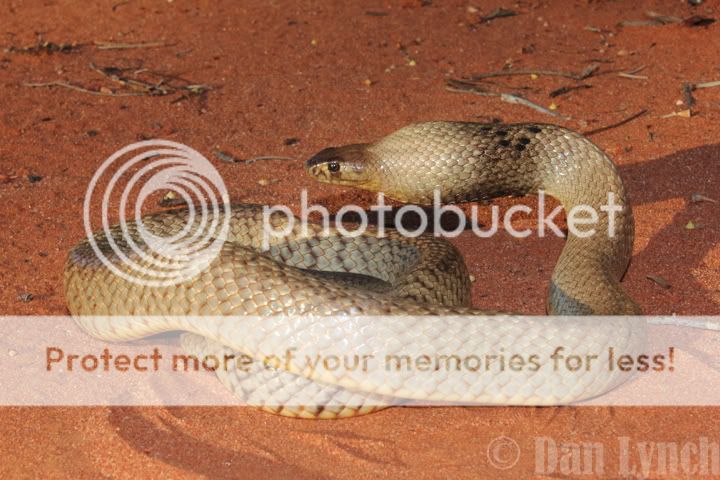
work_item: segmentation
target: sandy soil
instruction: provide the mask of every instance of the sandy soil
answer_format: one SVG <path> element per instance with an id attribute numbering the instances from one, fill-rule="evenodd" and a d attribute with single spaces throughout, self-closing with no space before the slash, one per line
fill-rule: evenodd
<path id="1" fill-rule="evenodd" d="M 693 193 L 720 199 L 720 88 L 697 90 L 691 118 L 663 116 L 682 109 L 682 83 L 720 80 L 720 23 L 695 28 L 680 24 L 617 27 L 620 21 L 643 19 L 649 10 L 684 18 L 693 15 L 720 17 L 720 5 L 709 0 L 694 8 L 679 0 L 623 2 L 488 1 L 314 2 L 155 1 L 77 2 L 12 0 L 0 4 L 0 46 L 15 47 L 0 54 L 0 266 L 0 311 L 4 314 L 66 314 L 61 275 L 66 253 L 83 236 L 82 205 L 85 188 L 99 163 L 118 148 L 143 138 L 165 138 L 188 144 L 211 158 L 226 180 L 234 200 L 251 203 L 280 202 L 298 206 L 300 188 L 308 187 L 312 200 L 334 209 L 351 200 L 368 203 L 371 195 L 313 184 L 303 175 L 302 160 L 325 146 L 371 140 L 417 120 L 440 119 L 556 122 L 583 131 L 611 124 L 643 109 L 648 112 L 632 122 L 591 137 L 615 159 L 633 198 L 638 232 L 633 262 L 623 284 L 648 314 L 718 314 L 720 310 L 720 204 L 689 201 Z M 710 408 L 396 408 L 353 420 L 330 422 L 288 420 L 246 408 L 3 408 L 0 421 L 0 471 L 4 476 L 73 477 L 293 477 L 297 478 L 404 477 L 519 477 L 533 474 L 533 436 L 547 435 L 559 442 L 600 441 L 606 445 L 606 475 L 618 475 L 618 436 L 638 441 L 687 441 L 703 436 L 720 440 L 720 425 L 710 421 L 718 411 Z M 551 238 L 515 241 L 501 235 L 478 246 L 476 237 L 463 236 L 456 241 L 475 277 L 474 303 L 483 306 L 542 315 L 549 274 L 563 241 Z M 497 90 L 512 91 L 528 85 L 527 97 L 573 118 L 564 120 L 494 98 L 445 91 L 446 79 L 511 67 L 580 71 L 595 61 L 602 72 L 646 67 L 633 79 L 606 72 L 583 81 L 593 87 L 550 99 L 548 91 L 579 82 L 553 77 L 497 79 Z M 22 83 L 63 81 L 108 93 L 122 88 L 91 69 L 89 65 L 142 68 L 175 74 L 214 90 L 175 102 L 182 95 L 126 97 L 100 96 L 59 88 L 28 88 Z M 503 435 L 516 439 L 523 454 L 514 469 L 495 470 L 485 452 L 492 439 Z M 217 149 L 245 159 L 259 155 L 291 156 L 296 160 L 227 164 L 211 155 Z M 20 49 L 35 43 L 38 31 L 49 42 L 85 45 L 67 52 L 25 52 Z M 163 42 L 163 47 L 99 51 L 92 42 Z M 520 15 L 479 23 L 498 7 L 516 10 Z M 658 275 L 672 284 L 668 290 L 645 278 Z"/>

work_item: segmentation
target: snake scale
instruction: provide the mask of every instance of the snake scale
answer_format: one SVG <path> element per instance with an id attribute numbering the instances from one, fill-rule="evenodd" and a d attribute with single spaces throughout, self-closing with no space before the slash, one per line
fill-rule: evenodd
<path id="1" fill-rule="evenodd" d="M 142 286 L 120 278 L 99 261 L 86 239 L 70 252 L 65 269 L 66 297 L 70 311 L 84 331 L 103 340 L 127 340 L 165 331 L 181 330 L 183 348 L 198 354 L 240 352 L 259 354 L 257 345 L 324 344 L 336 340 L 348 351 L 362 347 L 383 348 L 389 342 L 415 346 L 429 340 L 471 352 L 493 350 L 501 341 L 529 349 L 546 349 L 560 338 L 578 348 L 585 344 L 630 346 L 639 340 L 627 322 L 608 320 L 596 325 L 552 323 L 530 324 L 512 316 L 487 317 L 491 312 L 470 308 L 470 280 L 462 257 L 448 241 L 426 234 L 411 239 L 391 230 L 380 236 L 372 229 L 352 239 L 333 230 L 325 237 L 317 224 L 304 233 L 297 225 L 284 238 L 273 238 L 268 251 L 261 251 L 263 221 L 261 206 L 237 205 L 232 207 L 229 234 L 216 259 L 198 276 L 181 284 L 161 287 Z M 444 204 L 532 194 L 543 191 L 559 200 L 566 211 L 584 204 L 598 211 L 597 234 L 585 237 L 570 234 L 553 271 L 547 301 L 549 315 L 639 315 L 640 309 L 619 284 L 631 257 L 634 225 L 624 186 L 612 161 L 588 139 L 566 128 L 542 124 L 485 124 L 435 121 L 409 125 L 375 142 L 324 149 L 306 162 L 307 173 L 317 181 L 377 191 L 402 202 L 425 205 L 432 203 L 434 189 L 439 191 Z M 310 418 L 336 418 L 362 414 L 410 400 L 488 404 L 539 405 L 564 403 L 600 395 L 621 381 L 606 370 L 573 376 L 571 383 L 556 380 L 542 370 L 500 379 L 487 376 L 466 377 L 462 389 L 446 387 L 442 380 L 423 384 L 407 375 L 388 383 L 288 369 L 257 369 L 251 373 L 217 372 L 221 381 L 239 396 L 275 413 Z M 157 235 L 174 235 L 190 221 L 186 210 L 156 213 L 143 218 L 143 224 Z M 374 315 L 409 315 L 412 323 L 397 327 L 368 319 Z M 103 231 L 94 236 L 100 249 L 122 269 L 122 261 L 114 255 Z M 293 329 L 271 328 L 262 320 L 293 315 Z M 621 209 L 612 220 L 602 208 L 611 192 Z M 229 316 L 228 324 L 202 322 L 202 315 Z M 118 227 L 111 230 L 111 237 L 132 256 Z M 446 324 L 437 315 L 477 315 Z M 251 316 L 238 332 L 231 315 Z M 284 404 L 298 395 L 314 405 Z M 275 214 L 271 219 L 276 228 L 288 219 Z M 615 235 L 604 233 L 611 221 Z"/>

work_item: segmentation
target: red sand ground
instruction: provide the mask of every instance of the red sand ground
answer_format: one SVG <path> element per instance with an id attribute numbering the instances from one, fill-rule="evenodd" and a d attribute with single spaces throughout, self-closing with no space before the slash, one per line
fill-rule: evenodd
<path id="1" fill-rule="evenodd" d="M 720 80 L 720 24 L 692 28 L 681 25 L 617 27 L 619 21 L 643 18 L 647 10 L 685 18 L 691 15 L 720 16 L 717 1 L 692 8 L 680 0 L 655 2 L 432 2 L 365 2 L 340 6 L 340 2 L 204 2 L 172 1 L 64 2 L 46 1 L 7 1 L 0 5 L 0 45 L 22 47 L 35 43 L 37 31 L 52 43 L 133 42 L 164 41 L 166 47 L 101 51 L 89 45 L 71 53 L 0 53 L 0 216 L 4 227 L 0 239 L 0 311 L 4 314 L 66 314 L 61 275 L 66 253 L 83 235 L 81 218 L 84 189 L 99 163 L 119 147 L 143 138 L 166 138 L 188 144 L 214 160 L 237 201 L 299 204 L 299 188 L 308 187 L 313 200 L 335 209 L 347 201 L 370 202 L 371 195 L 313 184 L 303 175 L 302 160 L 325 146 L 374 139 L 406 124 L 427 119 L 552 121 L 550 116 L 492 98 L 446 92 L 446 79 L 506 67 L 580 71 L 595 60 L 603 70 L 645 68 L 639 73 L 648 79 L 627 79 L 610 73 L 585 80 L 594 87 L 556 98 L 558 110 L 574 119 L 558 123 L 583 131 L 610 124 L 646 108 L 649 113 L 630 123 L 592 137 L 618 163 L 635 205 L 638 235 L 633 262 L 624 285 L 649 314 L 718 314 L 720 302 L 720 204 L 688 202 L 693 193 L 720 198 L 720 88 L 697 91 L 692 118 L 662 116 L 680 109 L 681 83 Z M 618 437 L 627 435 L 633 441 L 696 441 L 700 435 L 720 441 L 717 408 L 397 408 L 353 420 L 326 422 L 288 420 L 246 408 L 3 408 L 0 423 L 0 471 L 4 476 L 73 477 L 295 477 L 435 477 L 449 475 L 460 478 L 532 475 L 534 435 L 547 435 L 559 442 L 602 441 L 606 450 L 605 475 L 617 475 Z M 516 241 L 500 236 L 478 245 L 476 237 L 462 236 L 457 242 L 476 278 L 474 304 L 541 315 L 549 274 L 563 241 L 552 238 Z M 92 62 L 99 66 L 141 67 L 173 73 L 217 88 L 203 97 L 172 103 L 173 97 L 103 97 L 63 89 L 27 88 L 22 83 L 62 80 L 93 88 L 111 85 L 87 66 Z M 502 434 L 516 439 L 523 453 L 517 466 L 504 472 L 493 469 L 485 452 L 490 441 Z M 499 88 L 532 86 L 527 97 L 549 106 L 548 91 L 574 82 L 563 78 L 498 78 Z M 295 157 L 296 161 L 270 161 L 247 165 L 222 163 L 210 155 L 217 148 L 243 158 L 269 154 Z M 477 19 L 502 5 L 521 14 L 478 25 Z M 665 290 L 645 276 L 659 275 L 673 285 Z M 24 303 L 17 296 L 30 292 L 34 299 Z M 29 174 L 43 176 L 40 182 L 29 183 Z M 290 136 L 300 140 L 293 146 L 283 144 Z M 703 228 L 686 230 L 689 221 Z"/>

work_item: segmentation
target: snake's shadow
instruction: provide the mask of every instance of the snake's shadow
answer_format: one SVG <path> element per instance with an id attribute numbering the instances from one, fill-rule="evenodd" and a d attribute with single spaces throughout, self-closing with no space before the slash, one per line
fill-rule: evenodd
<path id="1" fill-rule="evenodd" d="M 718 284 L 709 288 L 699 282 L 693 270 L 703 267 L 704 259 L 720 240 L 720 143 L 678 151 L 669 155 L 648 161 L 620 167 L 620 173 L 628 188 L 631 202 L 635 206 L 637 231 L 648 230 L 643 228 L 644 207 L 663 202 L 673 203 L 666 208 L 677 209 L 677 203 L 682 201 L 683 207 L 675 212 L 669 222 L 663 221 L 664 227 L 651 233 L 649 242 L 632 260 L 633 275 L 641 274 L 652 298 L 638 297 L 641 303 L 651 304 L 644 311 L 649 314 L 666 314 L 670 313 L 715 315 L 720 313 L 720 306 L 717 302 Z M 673 286 L 667 291 L 645 279 L 645 275 L 660 275 Z M 710 201 L 692 202 L 691 196 L 698 194 L 714 199 L 718 204 Z M 693 230 L 686 228 L 691 221 L 697 228 Z M 652 212 L 657 212 L 664 207 L 655 205 Z M 714 300 L 711 293 L 717 294 Z"/>
<path id="2" fill-rule="evenodd" d="M 180 407 L 143 409 L 128 407 L 118 407 L 110 409 L 108 422 L 115 427 L 118 435 L 122 438 L 135 450 L 167 464 L 197 475 L 213 478 L 266 478 L 269 473 L 276 478 L 327 478 L 318 472 L 305 469 L 300 465 L 290 463 L 276 455 L 272 448 L 262 444 L 262 439 L 252 439 L 248 437 L 241 448 L 237 450 L 221 446 L 216 443 L 187 434 L 182 427 L 182 420 L 185 415 L 192 415 L 194 410 Z M 214 430 L 225 430 L 225 434 L 230 437 L 243 435 L 243 431 L 232 431 L 224 421 L 212 425 Z M 219 418 L 229 413 L 227 408 L 216 408 L 214 418 Z"/>

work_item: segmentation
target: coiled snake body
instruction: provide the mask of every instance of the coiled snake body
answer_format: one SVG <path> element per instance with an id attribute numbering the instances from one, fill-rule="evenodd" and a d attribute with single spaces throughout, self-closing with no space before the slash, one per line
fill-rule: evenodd
<path id="1" fill-rule="evenodd" d="M 285 238 L 273 238 L 269 250 L 261 252 L 263 220 L 261 207 L 233 206 L 229 235 L 217 258 L 195 278 L 177 285 L 158 287 L 139 286 L 116 275 L 100 262 L 86 240 L 71 250 L 65 269 L 66 295 L 70 311 L 89 334 L 108 340 L 132 339 L 171 329 L 187 331 L 182 340 L 185 349 L 202 354 L 240 351 L 257 355 L 257 344 L 288 343 L 322 344 L 342 338 L 343 348 L 381 347 L 391 340 L 402 345 L 418 345 L 426 337 L 464 351 L 491 351 L 501 341 L 530 349 L 545 349 L 562 339 L 571 347 L 584 344 L 630 346 L 639 339 L 627 322 L 606 321 L 600 325 L 528 324 L 515 317 L 464 319 L 445 326 L 435 315 L 488 314 L 469 307 L 470 284 L 463 260 L 451 244 L 428 234 L 408 239 L 391 230 L 381 238 L 372 230 L 351 239 L 333 230 L 325 237 L 317 224 L 304 233 L 297 225 Z M 453 203 L 543 191 L 559 200 L 568 212 L 576 206 L 588 206 L 597 213 L 596 235 L 581 236 L 570 233 L 553 273 L 547 303 L 548 313 L 558 315 L 605 315 L 638 314 L 641 310 L 619 285 L 632 253 L 633 220 L 623 184 L 610 158 L 583 136 L 558 126 L 534 124 L 493 125 L 453 122 L 429 122 L 409 125 L 373 143 L 325 149 L 306 162 L 307 173 L 316 180 L 377 191 L 406 203 L 431 204 L 434 190 L 440 191 L 441 202 Z M 445 390 L 441 381 L 421 386 L 409 376 L 387 385 L 340 376 L 316 375 L 291 369 L 258 369 L 252 376 L 217 372 L 222 382 L 247 400 L 261 395 L 267 410 L 291 416 L 330 418 L 366 413 L 403 399 L 524 405 L 565 403 L 601 394 L 621 381 L 606 370 L 575 375 L 570 384 L 550 377 L 542 370 L 500 379 L 485 376 L 465 379 L 467 388 Z M 187 224 L 187 211 L 158 213 L 144 218 L 144 225 L 158 235 L 174 235 Z M 255 315 L 244 328 L 253 338 L 241 338 L 232 325 L 204 324 L 196 315 Z M 283 332 L 268 331 L 262 316 L 308 315 Z M 395 328 L 368 320 L 368 315 L 413 315 L 411 327 Z M 282 401 L 299 392 L 328 406 L 287 405 Z M 122 269 L 122 261 L 113 254 L 103 231 L 95 236 L 100 249 Z M 90 315 L 151 315 L 137 321 L 124 317 L 98 319 Z M 613 218 L 605 209 L 609 194 L 620 208 Z M 111 236 L 123 248 L 122 232 L 116 227 Z M 287 221 L 281 214 L 271 217 L 275 228 Z M 314 316 L 326 318 L 319 325 Z"/>

